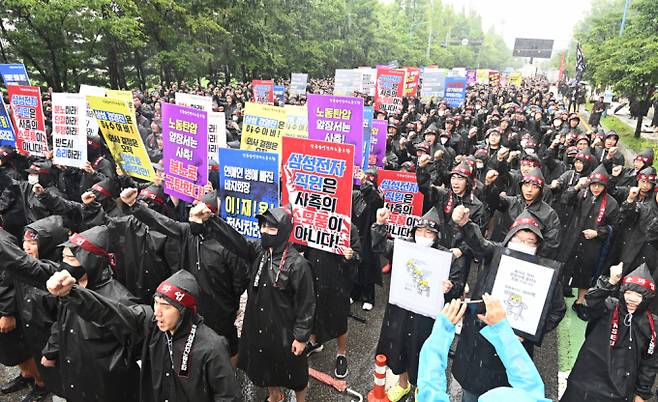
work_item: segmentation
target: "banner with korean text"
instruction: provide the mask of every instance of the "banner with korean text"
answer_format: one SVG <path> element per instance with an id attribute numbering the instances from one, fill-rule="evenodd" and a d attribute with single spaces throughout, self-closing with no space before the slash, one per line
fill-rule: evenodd
<path id="1" fill-rule="evenodd" d="M 87 104 L 86 97 L 80 94 L 62 93 L 52 93 L 52 126 L 53 148 L 53 164 L 82 168 L 87 161 Z"/>
<path id="2" fill-rule="evenodd" d="M 272 103 L 274 100 L 274 85 L 273 80 L 252 80 L 252 87 L 254 98 L 254 103 L 265 104 Z"/>
<path id="3" fill-rule="evenodd" d="M 10 85 L 18 85 L 29 86 L 30 82 L 28 76 L 25 66 L 22 64 L 0 64 L 0 78 L 1 76 L 6 88 Z"/>
<path id="4" fill-rule="evenodd" d="M 417 95 L 418 88 L 420 79 L 420 69 L 413 67 L 406 67 L 405 90 L 405 96 L 414 97 Z"/>
<path id="5" fill-rule="evenodd" d="M 282 107 L 253 103 L 247 103 L 245 108 L 240 149 L 258 151 L 272 152 L 280 154 L 281 150 L 281 139 L 284 133 L 286 122 L 286 110 Z"/>
<path id="6" fill-rule="evenodd" d="M 0 146 L 9 146 L 16 149 L 16 137 L 10 117 L 7 108 L 2 99 L 0 99 Z"/>
<path id="7" fill-rule="evenodd" d="M 285 105 L 284 108 L 286 112 L 286 122 L 284 134 L 286 136 L 300 138 L 308 138 L 308 117 L 307 106 L 293 105 Z"/>
<path id="8" fill-rule="evenodd" d="M 449 107 L 453 108 L 462 106 L 465 100 L 466 94 L 466 77 L 447 77 L 445 83 L 445 95 L 444 99 L 447 103 Z"/>
<path id="9" fill-rule="evenodd" d="M 288 137 L 284 137 L 282 143 L 282 160 L 283 182 L 282 205 L 291 204 L 293 209 L 294 227 L 290 240 L 295 243 L 342 255 L 350 245 L 351 213 L 352 204 L 351 199 L 353 178 L 355 147 L 351 144 L 343 144 Z"/>
<path id="10" fill-rule="evenodd" d="M 48 145 L 45 130 L 45 123 L 42 108 L 40 88 L 32 86 L 10 85 L 8 89 L 10 112 L 16 135 L 16 146 L 19 153 L 25 155 L 43 157 L 48 150 Z"/>
<path id="11" fill-rule="evenodd" d="M 404 96 L 405 86 L 405 71 L 389 68 L 377 68 L 377 74 L 375 96 L 375 110 L 385 112 L 389 114 L 396 114 L 401 112 L 403 106 L 402 101 Z"/>
<path id="12" fill-rule="evenodd" d="M 384 168 L 384 160 L 386 153 L 386 144 L 387 124 L 386 120 L 375 119 L 372 123 L 368 166 L 371 167 Z"/>
<path id="13" fill-rule="evenodd" d="M 260 230 L 256 216 L 263 213 L 268 209 L 278 207 L 279 185 L 279 156 L 273 153 L 230 149 L 223 148 L 219 150 L 219 157 L 222 163 L 219 173 L 219 197 L 221 201 L 220 216 L 243 236 L 254 239 L 260 239 Z"/>
<path id="14" fill-rule="evenodd" d="M 308 79 L 308 73 L 291 73 L 291 79 L 289 89 L 289 93 L 291 97 L 294 96 L 305 95 L 306 91 Z"/>
<path id="15" fill-rule="evenodd" d="M 417 218 L 421 216 L 423 203 L 423 194 L 420 192 L 415 173 L 398 171 L 382 170 L 380 169 L 377 176 L 378 186 L 384 195 L 384 205 L 391 213 L 387 225 L 388 231 L 392 236 L 406 238 L 411 236 L 411 231 L 415 223 Z"/>

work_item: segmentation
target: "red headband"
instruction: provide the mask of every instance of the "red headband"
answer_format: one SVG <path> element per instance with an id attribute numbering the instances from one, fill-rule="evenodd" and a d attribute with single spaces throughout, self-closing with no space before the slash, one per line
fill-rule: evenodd
<path id="1" fill-rule="evenodd" d="M 180 304 L 186 308 L 196 311 L 197 305 L 197 300 L 193 295 L 186 291 L 181 289 L 176 286 L 165 280 L 158 287 L 155 294 L 160 294 Z"/>
<path id="2" fill-rule="evenodd" d="M 544 180 L 537 176 L 527 175 L 525 176 L 523 176 L 522 183 L 529 182 L 531 182 L 540 186 L 541 187 L 543 187 L 545 183 Z"/>
<path id="3" fill-rule="evenodd" d="M 44 168 L 38 166 L 33 164 L 33 165 L 30 166 L 29 170 L 35 171 L 40 174 L 45 174 L 50 173 L 50 169 Z"/>
<path id="4" fill-rule="evenodd" d="M 117 263 L 115 255 L 96 245 L 91 242 L 79 234 L 75 234 L 68 240 L 71 242 L 85 250 L 91 253 L 108 259 L 109 263 L 113 268 L 116 267 L 116 263 Z"/>
<path id="5" fill-rule="evenodd" d="M 539 225 L 534 219 L 530 218 L 522 218 L 514 221 L 510 228 L 511 229 L 521 225 L 527 224 L 533 226 L 540 229 Z"/>
<path id="6" fill-rule="evenodd" d="M 641 277 L 633 276 L 626 276 L 625 278 L 624 276 L 622 283 L 625 284 L 633 284 L 638 285 L 645 288 L 653 293 L 655 293 L 656 288 L 654 282 L 648 280 Z"/>
<path id="7" fill-rule="evenodd" d="M 217 208 L 213 207 L 210 203 L 205 203 L 206 206 L 210 209 L 212 213 L 216 214 L 217 212 Z"/>
<path id="8" fill-rule="evenodd" d="M 590 181 L 596 179 L 601 181 L 607 185 L 609 180 L 608 177 L 600 173 L 591 173 L 589 177 Z"/>
<path id="9" fill-rule="evenodd" d="M 92 190 L 94 190 L 108 198 L 112 198 L 112 196 L 110 192 L 99 184 L 97 183 L 92 186 Z"/>
<path id="10" fill-rule="evenodd" d="M 642 179 L 653 182 L 655 180 L 656 176 L 656 175 L 638 174 L 637 177 L 637 181 L 644 180 Z"/>
<path id="11" fill-rule="evenodd" d="M 579 153 L 577 155 L 576 153 L 575 159 L 585 159 L 589 161 L 593 160 L 592 159 L 592 155 L 591 154 Z"/>
<path id="12" fill-rule="evenodd" d="M 470 169 L 459 167 L 461 166 L 457 166 L 455 167 L 454 167 L 451 173 L 452 174 L 462 174 L 468 176 L 466 177 L 470 177 L 472 175 L 472 171 Z"/>
<path id="13" fill-rule="evenodd" d="M 540 165 L 538 161 L 527 159 L 523 159 L 525 160 L 521 160 L 521 165 L 524 166 L 539 167 Z"/>
<path id="14" fill-rule="evenodd" d="M 635 160 L 639 159 L 643 161 L 645 163 L 647 163 L 653 159 L 649 157 L 645 157 L 638 154 L 635 159 Z"/>
<path id="15" fill-rule="evenodd" d="M 165 201 L 163 198 L 152 192 L 147 189 L 143 189 L 140 193 L 140 197 L 147 198 L 161 205 L 165 205 Z"/>
<path id="16" fill-rule="evenodd" d="M 30 240 L 34 241 L 38 240 L 38 235 L 37 233 L 32 231 L 33 230 L 26 230 L 24 233 L 23 240 Z"/>

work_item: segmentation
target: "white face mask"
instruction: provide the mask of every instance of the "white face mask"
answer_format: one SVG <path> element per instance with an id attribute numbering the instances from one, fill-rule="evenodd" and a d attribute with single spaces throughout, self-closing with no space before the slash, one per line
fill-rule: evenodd
<path id="1" fill-rule="evenodd" d="M 527 148 L 523 150 L 527 153 L 525 154 L 533 154 L 535 153 L 535 149 L 531 148 Z"/>
<path id="2" fill-rule="evenodd" d="M 536 253 L 537 249 L 538 248 L 529 246 L 522 242 L 516 242 L 512 240 L 512 241 L 508 242 L 507 246 L 509 249 L 528 254 L 533 255 L 537 254 Z"/>
<path id="3" fill-rule="evenodd" d="M 415 235 L 415 242 L 423 246 L 430 247 L 434 243 L 434 239 L 422 236 Z"/>
<path id="4" fill-rule="evenodd" d="M 232 116 L 233 121 L 236 121 L 237 123 L 238 119 L 238 116 L 234 115 L 235 116 Z"/>
<path id="5" fill-rule="evenodd" d="M 445 145 L 448 141 L 448 137 L 446 137 L 442 136 L 441 138 L 440 136 L 440 141 L 442 145 Z"/>
<path id="6" fill-rule="evenodd" d="M 476 162 L 476 168 L 478 169 L 482 169 L 484 167 L 484 163 L 480 162 Z"/>
<path id="7" fill-rule="evenodd" d="M 37 174 L 29 174 L 28 177 L 28 183 L 31 185 L 37 184 L 39 181 L 39 175 Z"/>

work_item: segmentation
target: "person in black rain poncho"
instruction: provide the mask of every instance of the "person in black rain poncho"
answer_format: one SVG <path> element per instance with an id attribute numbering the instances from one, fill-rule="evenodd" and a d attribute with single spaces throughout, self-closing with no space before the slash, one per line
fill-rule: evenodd
<path id="1" fill-rule="evenodd" d="M 492 290 L 497 272 L 491 267 L 497 265 L 505 247 L 531 255 L 537 255 L 544 240 L 540 225 L 535 217 L 527 211 L 521 212 L 515 219 L 502 243 L 495 243 L 484 239 L 476 224 L 470 221 L 468 209 L 459 205 L 453 213 L 452 219 L 461 228 L 465 242 L 481 260 L 484 265 L 480 271 L 471 293 L 472 299 L 480 299 L 483 294 Z M 505 368 L 492 345 L 479 333 L 484 325 L 475 314 L 467 314 L 464 318 L 462 331 L 453 362 L 452 373 L 464 390 L 464 402 L 475 402 L 479 396 L 494 388 L 509 385 Z M 561 291 L 557 286 L 543 331 L 546 333 L 556 328 L 564 316 L 566 308 Z M 526 340 L 522 340 L 523 345 L 532 358 L 534 345 Z"/>
<path id="2" fill-rule="evenodd" d="M 610 277 L 602 276 L 598 279 L 596 286 L 588 291 L 586 298 L 586 305 L 589 321 L 584 342 L 568 378 L 567 387 L 560 402 L 602 401 L 613 402 L 631 401 L 640 402 L 650 399 L 653 386 L 658 368 L 656 353 L 656 332 L 655 323 L 658 318 L 647 309 L 655 296 L 655 284 L 646 265 L 642 264 L 630 273 L 622 278 L 623 263 L 610 268 Z"/>
<path id="3" fill-rule="evenodd" d="M 383 354 L 387 356 L 387 363 L 393 373 L 399 376 L 399 383 L 394 385 L 387 393 L 388 399 L 392 402 L 397 402 L 406 396 L 411 390 L 411 385 L 417 382 L 420 351 L 426 339 L 430 336 L 434 323 L 434 319 L 415 313 L 388 302 L 384 315 L 377 348 L 377 354 Z M 440 219 L 436 208 L 432 208 L 413 227 L 411 241 L 424 246 L 450 252 L 449 249 L 439 244 L 439 232 L 443 229 L 440 225 Z M 371 227 L 373 252 L 377 255 L 383 255 L 392 261 L 394 248 L 393 241 L 387 239 L 386 221 L 391 213 L 385 207 L 377 210 L 377 222 Z M 463 292 L 466 257 L 453 257 L 449 278 L 442 283 L 445 303 L 460 296 Z"/>
<path id="4" fill-rule="evenodd" d="M 127 306 L 82 287 L 75 285 L 75 278 L 66 271 L 59 271 L 48 280 L 48 290 L 54 295 L 59 296 L 65 305 L 87 320 L 101 324 L 128 347 L 141 346 L 141 355 L 137 349 L 131 360 L 141 359 L 140 402 L 170 401 L 175 402 L 237 402 L 239 393 L 235 373 L 229 361 L 228 345 L 226 340 L 204 324 L 203 319 L 197 312 L 199 290 L 196 280 L 189 272 L 182 270 L 174 274 L 158 286 L 154 299 L 154 307 L 139 304 Z M 127 384 L 112 384 L 121 389 Z"/>
<path id="5" fill-rule="evenodd" d="M 224 221 L 208 213 L 205 217 L 218 233 L 217 239 L 226 247 L 233 250 L 250 264 L 248 294 L 241 339 L 238 367 L 244 370 L 255 385 L 268 388 L 270 402 L 281 402 L 284 398 L 279 386 L 295 390 L 297 402 L 303 402 L 308 381 L 307 357 L 303 352 L 311 334 L 315 307 L 312 272 L 309 264 L 297 250 L 291 246 L 289 240 L 293 227 L 292 212 L 287 206 L 268 210 L 263 214 L 257 216 L 261 230 L 261 241 L 249 242 Z"/>

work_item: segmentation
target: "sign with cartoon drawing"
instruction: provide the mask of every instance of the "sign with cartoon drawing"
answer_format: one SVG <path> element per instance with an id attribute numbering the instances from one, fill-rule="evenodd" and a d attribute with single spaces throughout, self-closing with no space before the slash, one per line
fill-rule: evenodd
<path id="1" fill-rule="evenodd" d="M 444 297 L 442 289 L 442 284 L 449 276 L 452 259 L 452 253 L 435 249 L 400 239 L 395 239 L 391 275 L 391 284 L 388 302 L 415 313 L 434 318 L 441 312 L 444 304 Z"/>
<path id="2" fill-rule="evenodd" d="M 559 265 L 556 261 L 547 260 L 505 249 L 501 256 L 492 290 L 491 295 L 501 300 L 506 310 L 508 321 L 517 334 L 535 343 L 541 340 L 545 319 L 551 306 Z"/>

